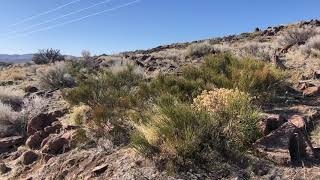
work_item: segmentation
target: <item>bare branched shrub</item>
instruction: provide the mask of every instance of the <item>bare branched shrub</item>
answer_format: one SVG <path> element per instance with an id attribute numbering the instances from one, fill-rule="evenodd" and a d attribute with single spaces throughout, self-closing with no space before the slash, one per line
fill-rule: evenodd
<path id="1" fill-rule="evenodd" d="M 202 57 L 207 55 L 211 53 L 212 52 L 214 52 L 214 48 L 213 45 L 212 45 L 207 42 L 203 42 L 203 43 L 192 44 L 188 47 L 186 52 L 186 56 L 191 57 Z"/>
<path id="2" fill-rule="evenodd" d="M 53 63 L 59 61 L 63 61 L 65 60 L 64 56 L 60 53 L 60 50 L 50 48 L 52 49 L 43 49 L 38 51 L 38 53 L 34 54 L 32 60 L 35 64 L 44 64 Z"/>
<path id="3" fill-rule="evenodd" d="M 316 36 L 310 38 L 307 42 L 302 48 L 302 52 L 308 55 L 310 55 L 314 57 L 320 57 L 320 35 L 316 35 Z"/>
<path id="4" fill-rule="evenodd" d="M 5 104 L 7 104 L 11 106 L 15 109 L 18 110 L 21 106 L 23 104 L 23 100 L 24 92 L 21 90 L 15 90 L 11 88 L 5 87 L 1 87 L 0 85 L 0 101 Z"/>
<path id="5" fill-rule="evenodd" d="M 37 96 L 35 96 L 29 99 L 25 100 L 24 104 L 24 108 L 22 113 L 23 113 L 27 116 L 32 116 L 41 112 L 45 111 L 49 103 L 47 99 Z"/>
<path id="6" fill-rule="evenodd" d="M 278 42 L 280 46 L 284 47 L 291 46 L 296 44 L 300 45 L 305 43 L 309 38 L 315 35 L 316 35 L 316 31 L 312 29 L 305 29 L 302 28 L 298 29 L 294 29 L 286 31 L 283 35 L 279 37 Z"/>
<path id="7" fill-rule="evenodd" d="M 65 62 L 58 62 L 53 65 L 49 67 L 44 72 L 40 72 L 39 77 L 39 82 L 41 87 L 45 89 L 55 89 L 74 86 L 75 82 L 73 77 L 69 74 L 69 64 Z"/>
<path id="8" fill-rule="evenodd" d="M 0 136 L 3 137 L 7 135 L 12 135 L 13 133 L 23 135 L 25 134 L 25 131 L 26 119 L 23 113 L 15 112 L 9 105 L 5 104 L 3 104 L 0 100 L 0 127 L 1 125 L 0 132 Z"/>
<path id="9" fill-rule="evenodd" d="M 268 61 L 272 59 L 271 58 L 273 54 L 274 51 L 270 44 L 254 42 L 250 42 L 243 45 L 240 49 L 240 56 L 243 57 L 251 57 L 256 58 L 260 60 L 264 60 Z"/>

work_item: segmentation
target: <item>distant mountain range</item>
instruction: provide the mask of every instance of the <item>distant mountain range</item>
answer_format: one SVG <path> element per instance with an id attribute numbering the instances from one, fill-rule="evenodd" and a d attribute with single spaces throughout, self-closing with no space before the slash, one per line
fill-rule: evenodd
<path id="1" fill-rule="evenodd" d="M 11 62 L 9 63 L 24 62 L 31 61 L 33 54 L 24 54 L 20 55 L 16 54 L 11 55 L 7 54 L 0 54 L 0 62 Z"/>

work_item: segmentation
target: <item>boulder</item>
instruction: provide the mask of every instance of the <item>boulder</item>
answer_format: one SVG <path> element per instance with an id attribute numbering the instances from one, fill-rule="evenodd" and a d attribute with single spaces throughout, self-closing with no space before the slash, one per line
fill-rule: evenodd
<path id="1" fill-rule="evenodd" d="M 24 140 L 25 139 L 21 136 L 11 136 L 13 137 L 8 137 L 0 139 L 0 152 L 6 152 L 12 148 L 16 146 L 18 146 L 22 144 L 23 144 Z"/>
<path id="2" fill-rule="evenodd" d="M 261 128 L 264 135 L 268 135 L 271 132 L 277 129 L 283 124 L 288 121 L 284 115 L 271 115 L 269 116 L 262 121 Z"/>
<path id="3" fill-rule="evenodd" d="M 41 133 L 37 132 L 35 134 L 30 136 L 27 140 L 26 142 L 26 146 L 32 149 L 39 149 L 41 146 L 41 144 L 44 138 L 41 135 Z"/>
<path id="4" fill-rule="evenodd" d="M 291 116 L 288 120 L 290 122 L 298 128 L 302 130 L 304 130 L 306 127 L 305 119 L 301 116 L 299 115 L 295 115 Z"/>
<path id="5" fill-rule="evenodd" d="M 61 123 L 58 121 L 54 122 L 53 121 L 52 125 L 45 128 L 44 127 L 44 132 L 48 134 L 55 134 L 60 133 L 60 131 L 62 127 Z"/>
<path id="6" fill-rule="evenodd" d="M 309 87 L 303 90 L 303 95 L 306 96 L 313 96 L 318 95 L 320 91 L 320 87 L 316 86 L 312 87 Z"/>
<path id="7" fill-rule="evenodd" d="M 290 160 L 290 156 L 288 148 L 290 138 L 294 133 L 298 132 L 298 129 L 292 123 L 288 122 L 284 124 L 279 128 L 275 130 L 268 135 L 258 140 L 254 145 L 254 147 L 258 154 L 259 154 L 269 160 L 274 162 L 278 164 L 287 164 Z"/>
<path id="8" fill-rule="evenodd" d="M 30 151 L 26 151 L 28 152 L 23 153 L 21 157 L 21 161 L 23 165 L 29 165 L 38 160 L 38 156 L 39 158 L 38 154 L 34 153 L 36 152 Z"/>
<path id="9" fill-rule="evenodd" d="M 59 136 L 50 136 L 44 140 L 42 144 L 42 153 L 50 154 L 55 155 L 61 154 L 65 152 L 65 150 L 69 145 L 69 140 L 63 137 Z"/>
<path id="10" fill-rule="evenodd" d="M 64 114 L 63 113 L 59 111 L 54 111 L 56 112 L 45 113 L 41 113 L 33 117 L 34 118 L 29 119 L 27 127 L 27 132 L 29 136 L 33 135 L 36 132 L 42 130 L 47 127 L 50 126 L 53 122 L 58 121 L 58 117 L 60 117 Z"/>
<path id="11" fill-rule="evenodd" d="M 15 127 L 12 125 L 8 125 L 2 124 L 0 127 L 0 138 L 8 137 L 17 135 L 17 131 Z"/>

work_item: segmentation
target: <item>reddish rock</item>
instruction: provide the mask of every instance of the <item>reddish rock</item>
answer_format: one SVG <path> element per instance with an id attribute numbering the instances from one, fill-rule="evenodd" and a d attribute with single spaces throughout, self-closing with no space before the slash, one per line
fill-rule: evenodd
<path id="1" fill-rule="evenodd" d="M 22 164 L 27 165 L 29 165 L 38 160 L 39 157 L 38 154 L 34 153 L 36 152 L 30 151 L 26 151 L 28 152 L 23 153 L 21 157 L 21 160 Z"/>
<path id="2" fill-rule="evenodd" d="M 18 146 L 22 144 L 24 142 L 24 138 L 21 136 L 15 136 L 11 137 L 8 137 L 0 139 L 0 152 L 5 152 L 9 150 L 9 149 L 15 147 L 13 146 Z"/>
<path id="3" fill-rule="evenodd" d="M 40 136 L 42 135 L 38 132 L 28 138 L 26 142 L 26 146 L 32 149 L 39 149 L 43 140 L 43 137 Z"/>
<path id="4" fill-rule="evenodd" d="M 66 148 L 69 146 L 69 141 L 68 139 L 57 136 L 55 137 L 49 137 L 43 141 L 42 146 L 43 144 L 42 153 L 46 153 L 54 155 L 56 155 L 64 153 Z"/>
<path id="5" fill-rule="evenodd" d="M 269 160 L 279 164 L 287 164 L 290 160 L 290 156 L 288 148 L 289 142 L 290 137 L 295 133 L 299 131 L 298 130 L 292 123 L 288 122 L 284 124 L 279 128 L 275 130 L 268 135 L 258 140 L 254 145 L 254 147 L 258 153 L 259 154 Z"/>
<path id="6" fill-rule="evenodd" d="M 306 125 L 305 121 L 303 117 L 299 115 L 295 115 L 291 116 L 288 120 L 290 122 L 298 128 L 303 130 L 306 126 Z"/>
<path id="7" fill-rule="evenodd" d="M 42 113 L 32 118 L 28 121 L 27 130 L 27 132 L 29 136 L 33 135 L 36 132 L 42 130 L 47 127 L 51 125 L 54 121 L 57 121 L 57 118 L 50 113 L 49 114 L 43 113 Z"/>
<path id="8" fill-rule="evenodd" d="M 303 95 L 306 96 L 314 96 L 319 94 L 320 92 L 320 87 L 316 86 L 312 87 L 309 87 L 303 90 Z"/>
<path id="9" fill-rule="evenodd" d="M 44 127 L 44 132 L 48 134 L 55 134 L 60 133 L 60 131 L 62 127 L 61 123 L 57 121 L 53 123 L 52 124 L 52 125 L 45 128 Z"/>
<path id="10" fill-rule="evenodd" d="M 277 129 L 283 124 L 286 122 L 287 122 L 287 120 L 284 115 L 272 115 L 268 116 L 266 119 L 265 118 L 262 122 L 261 126 L 263 134 L 266 135 L 273 131 Z"/>

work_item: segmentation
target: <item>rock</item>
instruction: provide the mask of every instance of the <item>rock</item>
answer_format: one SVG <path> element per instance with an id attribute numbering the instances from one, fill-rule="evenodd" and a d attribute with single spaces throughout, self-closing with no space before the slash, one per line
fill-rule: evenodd
<path id="1" fill-rule="evenodd" d="M 21 136 L 11 136 L 13 137 L 8 137 L 0 139 L 0 152 L 5 152 L 9 150 L 9 149 L 15 147 L 13 146 L 18 146 L 22 144 L 24 142 L 24 138 Z"/>
<path id="2" fill-rule="evenodd" d="M 296 133 L 298 130 L 292 123 L 288 122 L 284 124 L 279 128 L 275 130 L 268 135 L 258 140 L 254 145 L 254 147 L 258 153 L 259 154 L 269 160 L 279 164 L 287 164 L 290 159 L 290 155 L 288 149 L 289 140 L 292 134 Z"/>
<path id="3" fill-rule="evenodd" d="M 5 174 L 10 171 L 11 171 L 11 168 L 7 167 L 6 164 L 2 163 L 0 163 L 0 172 L 1 174 Z"/>
<path id="4" fill-rule="evenodd" d="M 98 176 L 103 173 L 108 169 L 108 164 L 105 164 L 98 166 L 93 169 L 92 172 L 93 173 L 97 176 Z"/>
<path id="5" fill-rule="evenodd" d="M 43 148 L 42 149 L 42 153 L 46 153 L 54 155 L 56 155 L 64 153 L 66 148 L 69 146 L 69 140 L 65 138 L 59 136 L 55 136 L 53 137 L 49 136 L 48 138 L 44 140 L 42 144 Z"/>
<path id="6" fill-rule="evenodd" d="M 320 87 L 316 86 L 312 87 L 309 87 L 303 90 L 303 95 L 306 96 L 314 96 L 318 94 L 319 94 L 320 90 Z"/>
<path id="7" fill-rule="evenodd" d="M 28 122 L 27 128 L 27 132 L 29 136 L 34 134 L 36 132 L 42 130 L 47 127 L 51 125 L 51 124 L 59 119 L 56 118 L 61 117 L 61 112 L 52 112 L 50 113 L 41 113 L 30 119 Z"/>
<path id="8" fill-rule="evenodd" d="M 32 86 L 28 86 L 24 88 L 24 91 L 27 93 L 33 93 L 38 92 L 39 89 L 36 87 Z"/>
<path id="9" fill-rule="evenodd" d="M 268 135 L 271 132 L 277 129 L 283 124 L 287 121 L 284 115 L 271 115 L 269 116 L 265 119 L 262 121 L 262 131 L 264 135 Z"/>
<path id="10" fill-rule="evenodd" d="M 291 116 L 288 120 L 290 122 L 298 128 L 302 130 L 305 130 L 303 129 L 307 126 L 306 125 L 305 121 L 303 117 L 299 115 L 295 115 Z"/>
<path id="11" fill-rule="evenodd" d="M 59 121 L 55 121 L 57 122 L 52 123 L 52 125 L 45 128 L 44 131 L 46 133 L 51 134 L 55 134 L 60 133 L 60 131 L 62 127 L 61 123 Z"/>
<path id="12" fill-rule="evenodd" d="M 302 160 L 301 159 L 306 157 L 306 145 L 304 141 L 302 133 L 298 132 L 297 132 L 295 133 L 294 133 L 290 136 L 288 145 L 289 149 L 290 157 L 292 163 L 298 163 Z"/>
<path id="13" fill-rule="evenodd" d="M 17 131 L 15 127 L 13 125 L 9 125 L 1 124 L 0 129 L 0 138 L 3 138 L 17 135 Z"/>
<path id="14" fill-rule="evenodd" d="M 36 152 L 30 151 L 26 151 L 28 152 L 23 153 L 21 157 L 21 160 L 22 164 L 27 165 L 29 165 L 38 160 L 38 156 L 39 158 L 38 154 L 34 153 Z"/>
<path id="15" fill-rule="evenodd" d="M 314 77 L 312 78 L 319 79 L 320 77 L 320 70 L 316 70 L 318 71 L 314 71 L 313 75 Z"/>
<path id="16" fill-rule="evenodd" d="M 38 132 L 34 133 L 36 134 L 30 136 L 27 140 L 26 142 L 26 146 L 32 149 L 39 149 L 41 146 L 42 140 L 43 142 L 43 137 L 40 136 L 42 135 Z"/>

